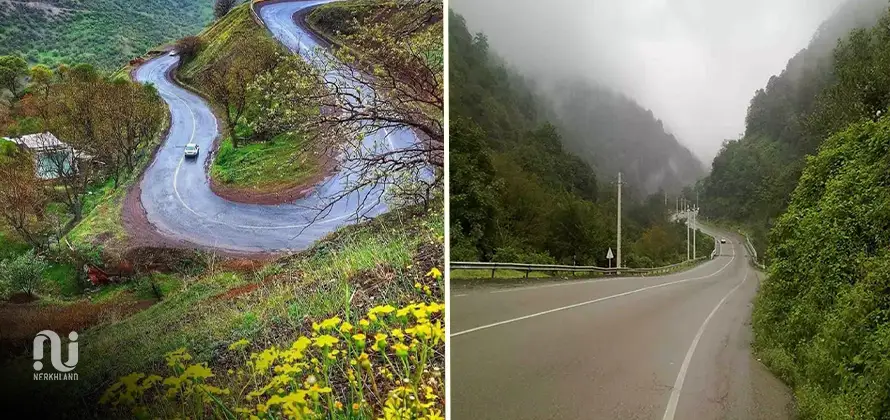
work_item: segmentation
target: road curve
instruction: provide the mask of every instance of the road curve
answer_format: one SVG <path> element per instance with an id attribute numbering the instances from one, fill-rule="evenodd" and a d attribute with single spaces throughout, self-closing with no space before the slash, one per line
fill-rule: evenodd
<path id="1" fill-rule="evenodd" d="M 381 203 L 360 208 L 361 202 L 378 202 L 364 198 L 380 196 L 381 189 L 368 189 L 358 192 L 337 203 L 319 218 L 317 209 L 332 196 L 344 188 L 348 174 L 346 168 L 323 181 L 312 195 L 291 203 L 279 205 L 260 205 L 231 202 L 218 196 L 210 189 L 207 170 L 213 144 L 219 133 L 219 124 L 205 100 L 171 80 L 170 73 L 179 63 L 179 57 L 165 55 L 151 60 L 141 66 L 134 75 L 138 82 L 154 84 L 170 109 L 172 123 L 168 134 L 142 179 L 140 199 L 148 220 L 162 235 L 204 247 L 244 253 L 264 253 L 302 250 L 339 227 L 356 221 L 357 213 L 370 217 L 386 211 L 386 205 Z M 294 53 L 307 54 L 319 46 L 313 37 L 293 19 L 293 15 L 301 10 L 330 0 L 272 3 L 261 8 L 261 16 L 272 34 Z M 400 148 L 411 144 L 416 140 L 409 130 L 399 132 L 381 132 L 364 139 L 365 144 L 388 144 L 390 148 Z M 202 151 L 198 159 L 184 160 L 183 147 L 190 142 L 197 143 Z"/>
<path id="2" fill-rule="evenodd" d="M 450 341 L 452 419 L 716 419 L 721 418 L 768 419 L 791 418 L 791 393 L 750 355 L 750 311 L 760 274 L 749 266 L 741 237 L 713 230 L 713 236 L 730 238 L 713 260 L 685 272 L 656 277 L 612 278 L 508 287 L 452 285 Z"/>

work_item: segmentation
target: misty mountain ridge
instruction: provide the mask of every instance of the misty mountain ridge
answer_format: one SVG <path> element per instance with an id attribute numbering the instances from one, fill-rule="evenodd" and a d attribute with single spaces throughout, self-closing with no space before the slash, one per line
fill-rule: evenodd
<path id="1" fill-rule="evenodd" d="M 525 71 L 519 68 L 488 44 L 483 31 L 474 35 L 486 43 L 489 59 L 504 69 L 501 76 L 504 83 L 522 87 L 517 91 L 524 93 L 523 106 L 518 109 L 529 118 L 527 130 L 542 120 L 548 121 L 556 127 L 566 150 L 577 156 L 594 169 L 599 179 L 616 181 L 618 172 L 622 172 L 623 181 L 628 188 L 626 194 L 642 197 L 662 190 L 671 193 L 679 193 L 683 187 L 694 183 L 706 174 L 703 163 L 670 132 L 669 128 L 648 109 L 617 89 L 577 76 L 559 77 Z"/>
<path id="2" fill-rule="evenodd" d="M 596 168 L 598 175 L 605 178 L 614 178 L 620 170 L 626 182 L 642 192 L 649 194 L 659 191 L 678 192 L 685 186 L 693 183 L 705 173 L 702 162 L 667 129 L 662 121 L 636 101 L 615 89 L 579 78 L 563 80 L 552 84 L 542 92 L 548 101 L 552 120 L 560 128 L 566 148 Z"/>

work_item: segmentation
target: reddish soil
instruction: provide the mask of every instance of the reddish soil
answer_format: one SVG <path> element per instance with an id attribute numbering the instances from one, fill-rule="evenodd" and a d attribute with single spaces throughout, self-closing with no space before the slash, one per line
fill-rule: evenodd
<path id="1" fill-rule="evenodd" d="M 104 322 L 123 318 L 150 307 L 156 302 L 152 300 L 138 300 L 125 298 L 120 300 L 98 303 L 83 301 L 65 305 L 48 305 L 36 302 L 18 304 L 14 303 L 0 303 L 0 353 L 0 360 L 28 353 L 30 344 L 38 332 L 47 329 L 63 333 L 71 331 L 81 332 L 91 326 Z"/>
<path id="2" fill-rule="evenodd" d="M 229 290 L 213 297 L 213 300 L 231 300 L 237 297 L 248 294 L 258 289 L 262 286 L 266 285 L 274 281 L 278 276 L 267 276 L 262 281 L 248 284 L 238 287 Z"/>

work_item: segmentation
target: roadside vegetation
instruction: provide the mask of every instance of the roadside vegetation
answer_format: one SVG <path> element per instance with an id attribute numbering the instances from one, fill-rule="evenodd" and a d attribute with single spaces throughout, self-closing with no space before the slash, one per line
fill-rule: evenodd
<path id="1" fill-rule="evenodd" d="M 727 142 L 715 160 L 712 173 L 700 186 L 705 215 L 745 229 L 768 264 L 768 275 L 756 298 L 753 317 L 754 347 L 759 358 L 794 389 L 798 410 L 802 419 L 883 419 L 890 413 L 890 367 L 887 356 L 890 351 L 890 303 L 888 243 L 890 228 L 888 190 L 890 123 L 886 116 L 890 102 L 890 82 L 885 67 L 890 54 L 890 14 L 886 2 L 874 0 L 848 1 L 821 27 L 809 46 L 790 60 L 783 74 L 771 78 L 766 87 L 755 94 L 748 112 L 745 137 Z"/>
<path id="2" fill-rule="evenodd" d="M 754 323 L 757 347 L 767 365 L 795 388 L 802 418 L 819 419 L 853 418 L 874 419 L 886 417 L 890 403 L 890 368 L 887 357 L 890 352 L 890 251 L 890 225 L 889 164 L 886 156 L 890 148 L 890 120 L 882 118 L 876 122 L 857 123 L 827 139 L 816 156 L 809 159 L 786 212 L 778 221 L 770 237 L 770 277 L 763 285 L 755 306 Z"/>
<path id="3" fill-rule="evenodd" d="M 48 266 L 43 272 L 44 279 L 30 295 L 53 295 L 71 298 L 80 295 L 87 286 L 84 264 L 100 264 L 103 251 L 119 250 L 126 239 L 119 210 L 126 191 L 147 163 L 167 123 L 166 110 L 155 89 L 106 75 L 89 65 L 80 64 L 72 67 L 16 66 L 14 82 L 5 86 L 7 101 L 1 105 L 0 135 L 11 137 L 33 135 L 31 147 L 23 147 L 7 140 L 0 140 L 0 177 L 5 180 L 0 186 L 0 228 L 4 237 L 3 260 L 14 261 L 28 250 L 46 259 Z M 56 138 L 64 143 L 65 149 L 58 153 L 42 154 L 34 148 L 56 148 Z M 5 297 L 18 294 L 20 290 L 7 288 Z M 0 64 L 14 62 L 14 58 L 0 57 Z M 47 173 L 52 175 L 45 179 L 39 176 Z"/>
<path id="4" fill-rule="evenodd" d="M 549 122 L 546 101 L 535 94 L 527 81 L 511 70 L 489 48 L 484 34 L 471 35 L 462 17 L 453 14 L 450 21 L 451 122 L 451 258 L 456 261 L 486 261 L 608 266 L 607 249 L 615 247 L 617 192 L 611 179 L 599 179 L 591 165 L 565 149 L 562 130 Z M 624 266 L 633 267 L 654 267 L 678 263 L 686 259 L 686 235 L 684 225 L 669 221 L 669 214 L 675 207 L 677 191 L 669 198 L 662 192 L 646 197 L 638 186 L 624 185 L 622 226 Z M 702 247 L 713 246 L 713 240 L 699 240 Z M 712 248 L 700 250 L 700 255 L 708 255 Z"/>
<path id="5" fill-rule="evenodd" d="M 258 266 L 204 255 L 190 268 L 172 276 L 154 275 L 143 280 L 145 291 L 160 290 L 161 300 L 133 315 L 101 323 L 81 333 L 79 373 L 81 387 L 59 387 L 47 398 L 83 413 L 101 409 L 129 415 L 140 405 L 161 416 L 168 410 L 192 410 L 206 402 L 208 410 L 258 409 L 257 404 L 265 404 L 273 410 L 286 409 L 270 403 L 314 391 L 321 396 L 321 407 L 306 398 L 310 408 L 330 412 L 328 401 L 361 419 L 382 417 L 389 398 L 402 401 L 412 395 L 420 395 L 419 403 L 433 402 L 426 410 L 444 410 L 444 343 L 434 337 L 442 334 L 444 282 L 440 271 L 443 265 L 444 218 L 440 210 L 427 212 L 408 209 L 387 214 L 369 222 L 344 228 L 304 253 Z M 168 401 L 162 397 L 171 387 L 169 383 L 155 383 L 152 393 L 122 384 L 149 386 L 151 375 L 182 377 L 173 387 L 178 397 Z M 25 355 L 7 363 L 4 375 L 29 375 L 31 359 Z M 185 369 L 167 365 L 165 355 L 176 352 Z M 198 384 L 229 390 L 228 395 L 195 388 Z M 194 364 L 192 371 L 211 372 L 216 377 L 182 375 Z M 303 358 L 287 358 L 287 352 L 302 347 Z M 356 335 L 364 334 L 367 341 L 362 355 Z M 133 289 L 108 291 L 104 293 L 134 293 L 136 283 L 128 283 Z M 263 389 L 274 378 L 283 381 L 288 374 L 291 379 Z M 27 396 L 28 389 L 5 391 Z M 428 323 L 419 321 L 417 315 L 426 312 Z M 107 392 L 106 406 L 98 401 Z M 349 368 L 356 382 L 350 385 Z M 316 331 L 314 323 L 327 326 Z M 337 316 L 340 322 L 324 321 Z M 129 393 L 133 401 L 120 393 Z M 182 359 L 187 352 L 191 360 Z"/>

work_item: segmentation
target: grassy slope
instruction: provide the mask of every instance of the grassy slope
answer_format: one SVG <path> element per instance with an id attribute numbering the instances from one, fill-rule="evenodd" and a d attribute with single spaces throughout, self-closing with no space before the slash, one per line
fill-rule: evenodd
<path id="1" fill-rule="evenodd" d="M 283 190 L 301 184 L 306 180 L 316 175 L 322 166 L 317 156 L 305 150 L 304 138 L 287 135 L 279 135 L 269 142 L 249 144 L 234 148 L 230 138 L 225 139 L 220 145 L 211 168 L 211 177 L 228 186 L 263 191 Z"/>
<path id="2" fill-rule="evenodd" d="M 54 65 L 61 63 L 87 62 L 107 70 L 116 68 L 155 45 L 198 32 L 211 18 L 211 0 L 144 0 L 140 1 L 124 0 L 58 0 L 50 3 L 71 10 L 52 16 L 38 9 L 0 3 L 0 49 L 0 55 L 15 53 L 23 55 L 30 61 Z"/>
<path id="3" fill-rule="evenodd" d="M 279 191 L 300 185 L 318 174 L 322 167 L 319 157 L 307 151 L 303 137 L 281 135 L 268 142 L 243 145 L 237 149 L 232 147 L 231 138 L 227 136 L 221 142 L 210 171 L 211 177 L 229 187 L 258 191 Z M 246 41 L 254 44 L 267 43 L 284 55 L 289 53 L 269 35 L 266 30 L 255 23 L 250 16 L 248 3 L 235 8 L 224 18 L 200 34 L 200 38 L 204 41 L 204 48 L 194 59 L 184 65 L 179 74 L 182 81 L 192 86 L 197 90 L 202 90 L 199 78 L 202 72 L 210 67 L 221 57 L 227 56 L 237 43 Z M 231 132 L 231 127 L 226 131 Z"/>
<path id="4" fill-rule="evenodd" d="M 316 320 L 353 311 L 363 313 L 371 306 L 384 302 L 396 305 L 429 298 L 413 288 L 416 281 L 424 282 L 424 275 L 430 267 L 443 267 L 443 215 L 439 213 L 413 215 L 405 212 L 387 214 L 373 221 L 341 229 L 309 251 L 271 264 L 256 273 L 231 271 L 209 259 L 207 269 L 198 275 L 182 279 L 182 286 L 159 303 L 126 319 L 92 328 L 81 334 L 80 362 L 77 368 L 82 388 L 58 388 L 66 400 L 70 391 L 92 403 L 99 392 L 120 376 L 138 370 L 161 369 L 164 353 L 186 346 L 197 361 L 208 361 L 211 367 L 224 367 L 227 361 L 220 355 L 229 344 L 244 337 L 262 348 L 272 344 L 286 345 L 298 334 L 309 334 L 307 320 Z M 30 369 L 30 359 L 22 358 L 0 370 L 5 374 L 20 375 Z M 445 284 L 436 284 L 432 299 L 441 300 Z"/>

